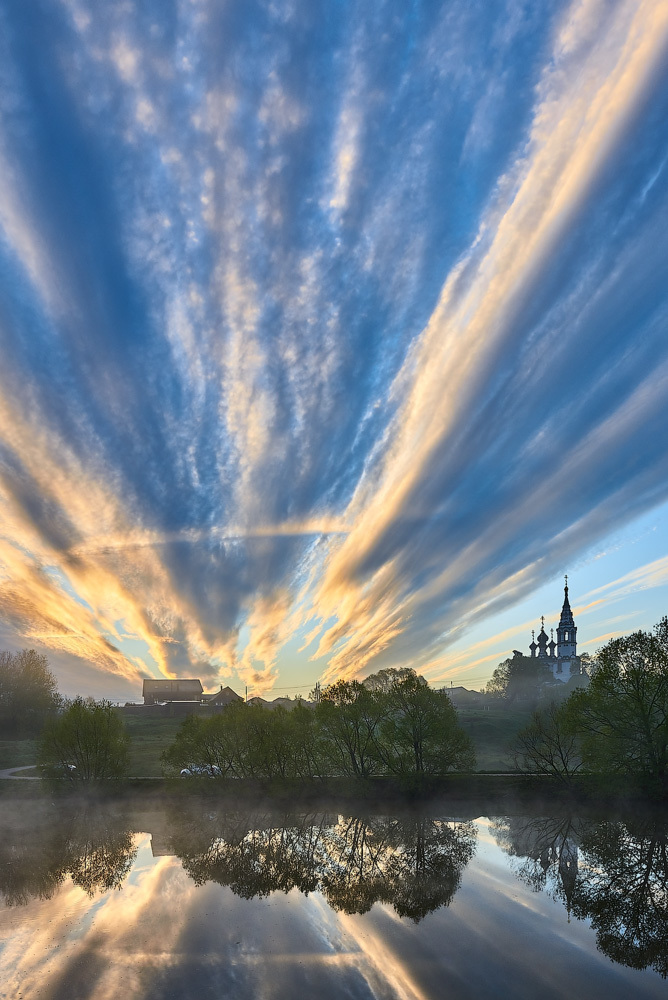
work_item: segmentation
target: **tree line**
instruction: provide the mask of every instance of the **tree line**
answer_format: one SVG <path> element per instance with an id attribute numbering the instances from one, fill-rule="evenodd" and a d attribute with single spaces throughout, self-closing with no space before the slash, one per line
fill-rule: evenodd
<path id="1" fill-rule="evenodd" d="M 411 669 L 381 671 L 362 682 L 341 680 L 325 689 L 314 707 L 299 702 L 290 710 L 237 703 L 227 706 L 221 713 L 211 717 L 187 716 L 171 746 L 163 754 L 164 765 L 172 774 L 184 770 L 214 777 L 247 778 L 266 780 L 293 778 L 308 780 L 329 777 L 369 778 L 378 775 L 416 779 L 441 776 L 453 770 L 472 770 L 476 762 L 472 743 L 458 723 L 456 712 L 447 694 L 433 689 Z"/>
<path id="2" fill-rule="evenodd" d="M 565 701 L 551 703 L 534 712 L 531 724 L 518 734 L 514 747 L 517 763 L 523 771 L 555 776 L 566 781 L 581 773 L 604 774 L 634 774 L 665 790 L 668 786 L 668 618 L 664 616 L 651 632 L 639 631 L 627 636 L 611 640 L 600 650 L 592 663 L 588 687 L 575 689 Z"/>

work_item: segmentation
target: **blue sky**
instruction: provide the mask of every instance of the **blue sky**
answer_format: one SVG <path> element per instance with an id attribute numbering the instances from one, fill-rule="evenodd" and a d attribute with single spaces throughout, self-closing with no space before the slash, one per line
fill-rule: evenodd
<path id="1" fill-rule="evenodd" d="M 436 683 L 461 682 L 478 688 L 512 646 L 526 647 L 531 622 L 557 615 L 567 571 L 582 643 L 652 624 L 665 612 L 668 577 L 668 278 L 668 4 L 659 0 L 471 3 L 163 0 L 138 4 L 51 0 L 0 4 L 0 646 L 45 648 L 64 691 L 136 697 L 142 675 L 200 676 L 205 684 L 280 691 L 410 663 Z"/>

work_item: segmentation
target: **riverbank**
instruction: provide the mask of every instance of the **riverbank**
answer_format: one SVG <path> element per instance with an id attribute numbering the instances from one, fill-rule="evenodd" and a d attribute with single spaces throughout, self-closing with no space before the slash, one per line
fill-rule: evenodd
<path id="1" fill-rule="evenodd" d="M 84 787 L 65 782 L 60 787 L 37 781 L 0 781 L 0 799 L 7 805 L 11 799 L 48 799 L 60 802 L 74 799 L 131 800 L 144 798 L 178 800 L 201 799 L 236 806 L 251 807 L 260 802 L 270 803 L 281 809 L 314 807 L 324 799 L 340 808 L 381 809 L 391 807 L 445 807 L 456 814 L 465 803 L 467 812 L 490 813 L 497 811 L 515 811 L 541 804 L 562 810 L 576 810 L 668 808 L 668 793 L 632 777 L 608 776 L 582 776 L 568 784 L 546 777 L 518 774 L 473 774 L 452 774 L 410 788 L 386 777 L 354 782 L 349 779 L 333 779 L 309 783 L 295 781 L 269 782 L 245 780 L 141 778 L 109 781 Z"/>

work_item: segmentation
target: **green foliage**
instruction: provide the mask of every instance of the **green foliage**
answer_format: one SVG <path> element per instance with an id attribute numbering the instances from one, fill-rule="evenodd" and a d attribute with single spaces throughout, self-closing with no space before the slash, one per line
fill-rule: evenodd
<path id="1" fill-rule="evenodd" d="M 380 727 L 380 739 L 376 740 L 377 755 L 389 772 L 397 775 L 418 777 L 443 775 L 452 769 L 471 770 L 475 765 L 475 753 L 470 739 L 458 723 L 456 712 L 447 694 L 430 688 L 425 679 L 411 671 L 395 681 L 385 697 L 387 706 Z"/>
<path id="2" fill-rule="evenodd" d="M 46 656 L 27 649 L 16 653 L 0 652 L 0 731 L 5 737 L 34 736 L 39 734 L 46 720 L 57 712 L 61 703 L 55 678 L 49 669 Z"/>
<path id="3" fill-rule="evenodd" d="M 97 701 L 76 697 L 60 715 L 48 721 L 44 729 L 38 752 L 38 762 L 47 777 L 54 780 L 67 780 L 77 783 L 123 777 L 127 773 L 129 737 L 118 714 L 109 701 Z"/>
<path id="4" fill-rule="evenodd" d="M 517 734 L 513 744 L 513 749 L 517 766 L 523 771 L 554 776 L 567 781 L 582 768 L 582 759 L 576 721 L 570 705 L 553 703 L 544 708 L 533 713 L 531 723 Z"/>
<path id="5" fill-rule="evenodd" d="M 456 713 L 447 695 L 433 690 L 412 671 L 392 672 L 392 684 L 371 689 L 357 681 L 340 681 L 324 690 L 315 709 L 299 703 L 290 711 L 236 702 L 211 718 L 187 717 L 171 746 L 162 755 L 167 772 L 178 773 L 183 769 L 214 777 L 252 778 L 262 780 L 348 776 L 364 779 L 376 774 L 410 777 L 439 776 L 452 769 L 468 769 L 475 763 L 471 741 L 458 724 Z"/>
<path id="6" fill-rule="evenodd" d="M 313 778 L 319 773 L 319 749 L 313 711 L 298 703 L 290 712 L 280 705 L 273 709 L 237 702 L 228 706 L 221 712 L 209 718 L 190 716 L 185 719 L 172 745 L 163 753 L 162 758 L 168 772 L 177 773 L 182 769 L 203 769 L 201 773 L 216 777 L 268 779 L 281 778 Z"/>
<path id="7" fill-rule="evenodd" d="M 567 705 L 582 739 L 582 752 L 586 768 L 594 772 L 633 773 L 664 782 L 668 779 L 668 620 L 664 617 L 652 633 L 639 631 L 629 636 L 612 640 L 599 651 L 589 687 L 575 692 Z"/>
<path id="8" fill-rule="evenodd" d="M 370 690 L 358 681 L 345 681 L 341 680 L 325 689 L 316 710 L 317 722 L 322 735 L 324 753 L 327 761 L 328 773 L 340 775 L 348 775 L 365 778 L 378 771 L 377 735 L 380 724 L 388 712 L 387 698 L 380 692 Z"/>
<path id="9" fill-rule="evenodd" d="M 410 668 L 385 668 L 374 674 L 367 676 L 362 683 L 368 689 L 386 694 L 390 692 L 393 687 L 397 682 L 405 679 L 416 673 Z"/>

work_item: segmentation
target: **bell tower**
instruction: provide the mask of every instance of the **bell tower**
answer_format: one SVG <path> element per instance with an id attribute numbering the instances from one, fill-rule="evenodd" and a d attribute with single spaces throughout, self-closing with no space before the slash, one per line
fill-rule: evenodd
<path id="1" fill-rule="evenodd" d="M 557 655 L 561 667 L 563 661 L 574 661 L 577 655 L 576 644 L 577 629 L 575 625 L 571 608 L 569 603 L 568 592 L 568 578 L 566 575 L 565 579 L 564 596 L 564 600 L 559 623 L 557 627 Z"/>

